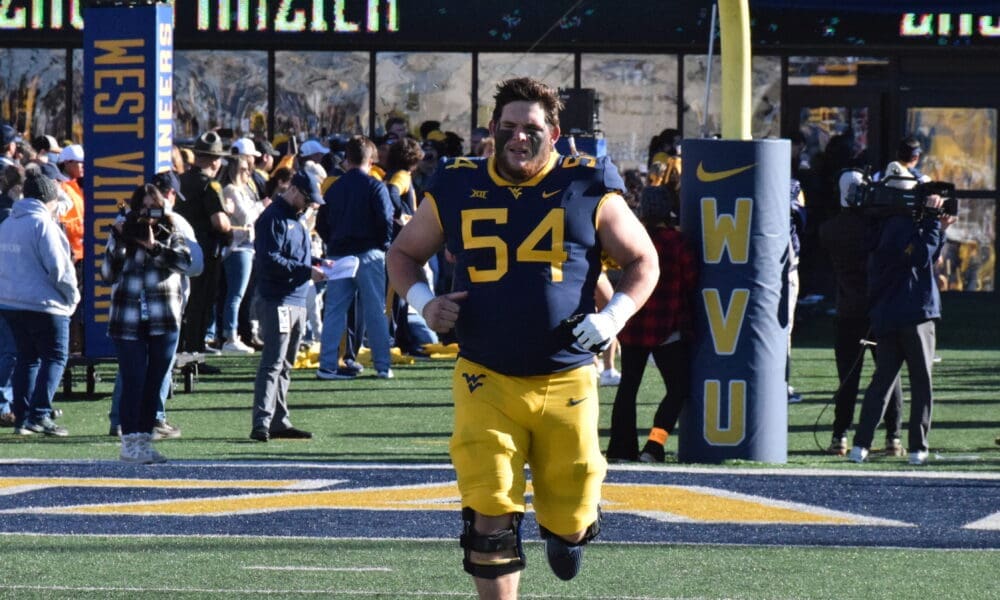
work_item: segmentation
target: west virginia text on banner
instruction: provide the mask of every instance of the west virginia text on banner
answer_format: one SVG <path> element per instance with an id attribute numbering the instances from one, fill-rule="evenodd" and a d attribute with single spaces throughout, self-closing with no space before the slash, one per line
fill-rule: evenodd
<path id="1" fill-rule="evenodd" d="M 692 400 L 683 412 L 678 459 L 687 462 L 715 462 L 736 458 L 778 463 L 787 461 L 787 393 L 785 375 L 788 330 L 784 276 L 784 265 L 789 245 L 790 146 L 787 140 L 738 141 L 722 140 L 685 140 L 681 215 L 682 229 L 698 250 L 701 261 L 692 368 Z"/>
<path id="2" fill-rule="evenodd" d="M 150 6 L 90 8 L 84 34 L 84 122 L 86 222 L 84 261 L 84 291 L 85 355 L 92 358 L 114 356 L 114 350 L 106 331 L 111 291 L 110 283 L 98 280 L 109 228 L 135 188 L 148 180 L 155 172 L 169 168 L 172 144 L 173 40 L 172 7 L 163 3 Z"/>

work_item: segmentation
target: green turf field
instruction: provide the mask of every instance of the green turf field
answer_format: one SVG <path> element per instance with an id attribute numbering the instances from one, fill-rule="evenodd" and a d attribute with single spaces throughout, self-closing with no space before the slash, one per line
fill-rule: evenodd
<path id="1" fill-rule="evenodd" d="M 311 371 L 295 371 L 289 395 L 292 419 L 296 426 L 315 432 L 317 438 L 313 442 L 274 441 L 265 445 L 249 440 L 253 378 L 257 361 L 251 357 L 224 357 L 209 359 L 224 369 L 221 375 L 202 377 L 191 394 L 178 393 L 167 405 L 168 418 L 183 430 L 183 438 L 161 442 L 161 451 L 173 459 L 248 460 L 446 462 L 451 422 L 450 361 L 423 362 L 410 366 L 396 366 L 394 380 L 377 380 L 369 372 L 353 381 L 318 381 Z M 995 393 L 1000 387 L 1000 350 L 940 348 L 943 361 L 935 366 L 935 398 L 931 468 L 966 469 L 996 469 L 998 456 L 993 441 L 1000 433 L 1000 404 Z M 792 383 L 804 396 L 804 402 L 789 407 L 789 465 L 858 468 L 820 451 L 829 443 L 833 411 L 830 401 L 837 384 L 831 349 L 802 348 L 794 350 Z M 66 414 L 60 422 L 71 431 L 68 438 L 16 437 L 0 429 L 0 457 L 83 459 L 111 459 L 117 456 L 118 439 L 108 436 L 107 412 L 115 365 L 99 366 L 98 399 L 75 397 L 56 401 Z M 648 369 L 639 400 L 639 424 L 649 424 L 664 387 L 656 371 Z M 616 388 L 601 388 L 602 430 L 605 434 Z M 860 468 L 899 467 L 901 461 L 875 461 Z M 84 390 L 83 369 L 77 369 L 75 390 Z M 870 378 L 871 366 L 866 361 L 862 382 Z M 676 450 L 676 438 L 668 441 L 667 452 Z"/>
<path id="2" fill-rule="evenodd" d="M 456 563 L 455 542 L 278 540 L 161 538 L 35 538 L 18 536 L 3 538 L 0 580 L 0 598 L 230 598 L 263 596 L 353 599 L 440 598 L 472 598 L 471 583 Z M 837 600 L 919 598 L 996 599 L 995 575 L 998 558 L 996 552 L 981 552 L 782 548 L 595 545 L 587 549 L 585 570 L 569 585 L 548 572 L 541 543 L 527 543 L 528 568 L 522 579 L 521 598 L 571 599 L 818 598 Z M 12 556 L 32 557 L 14 565 Z M 296 570 L 271 569 L 295 565 Z"/>
<path id="3" fill-rule="evenodd" d="M 461 570 L 457 541 L 274 539 L 261 532 L 261 538 L 113 537 L 0 535 L 0 598 L 247 597 L 266 594 L 293 597 L 376 598 L 436 598 L 471 597 L 471 584 Z M 840 548 L 598 544 L 589 549 L 584 573 L 570 585 L 560 582 L 546 569 L 541 544 L 529 543 L 529 567 L 522 584 L 523 598 L 961 598 L 1000 598 L 996 577 L 1000 556 L 994 551 Z M 211 360 L 223 368 L 222 375 L 201 377 L 193 394 L 178 394 L 168 405 L 169 419 L 183 429 L 183 438 L 159 443 L 159 450 L 174 460 L 233 461 L 260 460 L 353 463 L 448 463 L 450 363 L 434 361 L 396 367 L 394 380 L 376 380 L 370 373 L 350 382 L 320 382 L 308 371 L 294 373 L 290 396 L 293 423 L 316 434 L 311 442 L 275 441 L 263 445 L 249 440 L 254 357 L 225 357 Z M 944 360 L 935 367 L 935 402 L 931 460 L 925 471 L 1000 471 L 1000 449 L 993 441 L 1000 433 L 1000 353 L 994 341 L 996 317 L 948 334 L 943 323 L 939 353 Z M 806 400 L 789 408 L 789 466 L 879 471 L 909 469 L 904 459 L 875 459 L 861 467 L 824 454 L 833 414 L 830 399 L 837 384 L 832 352 L 823 342 L 830 320 L 816 317 L 802 325 L 793 354 L 793 383 Z M 118 440 L 108 436 L 107 414 L 114 365 L 99 368 L 98 398 L 59 398 L 69 438 L 16 437 L 0 429 L 0 459 L 116 460 Z M 640 396 L 639 424 L 648 424 L 664 387 L 651 369 Z M 601 388 L 602 433 L 606 433 L 615 388 Z M 83 391 L 83 370 L 77 368 L 75 388 Z M 264 566 L 295 566 L 298 570 L 262 570 Z M 865 365 L 862 388 L 870 377 L 871 365 Z M 676 450 L 676 439 L 669 440 L 667 452 Z"/>

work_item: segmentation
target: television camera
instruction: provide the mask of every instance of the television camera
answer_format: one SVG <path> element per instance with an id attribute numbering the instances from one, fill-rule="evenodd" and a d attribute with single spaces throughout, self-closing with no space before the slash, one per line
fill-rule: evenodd
<path id="1" fill-rule="evenodd" d="M 955 186 L 951 182 L 931 181 L 928 177 L 920 178 L 914 177 L 907 169 L 891 168 L 898 163 L 891 163 L 884 177 L 875 182 L 867 170 L 855 169 L 847 169 L 841 172 L 841 180 L 848 176 L 850 183 L 843 198 L 847 206 L 859 208 L 873 216 L 886 216 L 902 214 L 911 214 L 916 218 L 930 217 L 935 218 L 945 215 L 958 215 L 958 204 Z M 938 195 L 945 201 L 937 208 L 927 206 L 927 199 L 933 195 Z"/>

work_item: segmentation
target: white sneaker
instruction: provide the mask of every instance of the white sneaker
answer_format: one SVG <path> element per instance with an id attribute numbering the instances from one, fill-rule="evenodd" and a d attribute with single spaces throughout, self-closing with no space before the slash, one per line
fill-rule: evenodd
<path id="1" fill-rule="evenodd" d="M 865 462 L 866 459 L 869 453 L 868 449 L 858 446 L 853 446 L 849 454 L 848 458 L 851 462 L 859 464 Z"/>
<path id="2" fill-rule="evenodd" d="M 222 352 L 229 354 L 254 354 L 254 349 L 243 343 L 239 338 L 227 341 L 222 347 Z"/>
<path id="3" fill-rule="evenodd" d="M 120 459 L 125 462 L 141 464 L 154 464 L 163 463 L 167 461 L 166 457 L 158 452 L 152 447 L 151 438 L 151 434 L 147 433 L 136 433 L 122 436 L 122 447 L 120 455 Z"/>
<path id="4" fill-rule="evenodd" d="M 616 386 L 620 384 L 621 377 L 621 373 L 615 369 L 613 368 L 602 371 L 599 377 L 599 385 L 603 387 L 612 386 Z"/>
<path id="5" fill-rule="evenodd" d="M 378 371 L 376 375 L 378 379 L 394 379 L 394 373 L 391 368 L 384 371 Z"/>
<path id="6" fill-rule="evenodd" d="M 909 465 L 926 465 L 929 455 L 929 451 L 918 451 L 916 452 L 911 452 L 909 455 Z"/>
<path id="7" fill-rule="evenodd" d="M 135 463 L 141 463 L 140 450 L 140 439 L 143 434 L 126 434 L 121 436 L 121 443 L 120 460 L 124 462 Z"/>

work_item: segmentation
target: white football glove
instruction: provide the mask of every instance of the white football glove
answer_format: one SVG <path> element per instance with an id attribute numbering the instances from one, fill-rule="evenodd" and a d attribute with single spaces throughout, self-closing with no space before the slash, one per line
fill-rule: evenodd
<path id="1" fill-rule="evenodd" d="M 609 345 L 612 338 L 617 334 L 620 329 L 609 315 L 602 313 L 587 314 L 583 319 L 572 331 L 578 343 L 584 348 L 596 352 L 603 351 Z"/>
<path id="2" fill-rule="evenodd" d="M 621 293 L 615 293 L 603 310 L 598 313 L 586 315 L 583 319 L 572 331 L 578 342 L 582 347 L 593 352 L 599 352 L 605 349 L 637 309 L 635 303 L 628 295 Z"/>

